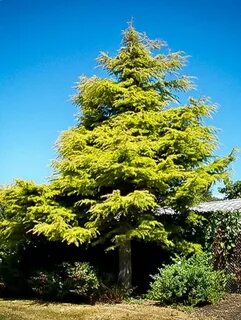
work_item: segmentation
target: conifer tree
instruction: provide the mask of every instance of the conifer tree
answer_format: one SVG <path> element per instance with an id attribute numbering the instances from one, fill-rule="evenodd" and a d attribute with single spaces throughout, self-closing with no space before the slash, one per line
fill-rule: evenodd
<path id="1" fill-rule="evenodd" d="M 191 99 L 184 105 L 179 105 L 177 93 L 193 88 L 189 77 L 181 76 L 180 72 L 186 60 L 182 52 L 164 52 L 163 43 L 150 40 L 145 34 L 137 32 L 131 24 L 123 34 L 122 46 L 114 58 L 105 53 L 101 53 L 98 59 L 99 64 L 110 76 L 106 78 L 100 78 L 95 76 L 90 78 L 82 77 L 74 101 L 80 108 L 80 117 L 77 125 L 61 134 L 58 144 L 59 158 L 54 162 L 55 174 L 49 188 L 55 190 L 53 198 L 60 205 L 64 206 L 68 213 L 58 226 L 58 211 L 38 205 L 38 211 L 49 212 L 48 217 L 37 222 L 33 228 L 33 232 L 44 235 L 50 239 L 60 239 L 76 245 L 86 243 L 108 243 L 108 249 L 119 249 L 119 281 L 126 288 L 131 287 L 131 240 L 136 239 L 147 241 L 155 241 L 164 246 L 192 251 L 199 248 L 185 238 L 186 228 L 192 229 L 192 224 L 198 223 L 199 216 L 188 213 L 188 208 L 197 203 L 216 181 L 224 179 L 228 176 L 227 166 L 234 159 L 232 154 L 222 158 L 213 156 L 217 141 L 214 128 L 205 125 L 204 118 L 210 116 L 215 108 L 204 99 Z M 159 208 L 174 208 L 177 215 L 167 218 L 157 214 Z M 153 53 L 162 48 L 163 53 Z"/>

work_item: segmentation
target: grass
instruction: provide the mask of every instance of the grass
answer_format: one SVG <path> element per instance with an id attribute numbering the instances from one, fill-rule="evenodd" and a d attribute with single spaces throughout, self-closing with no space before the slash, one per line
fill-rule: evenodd
<path id="1" fill-rule="evenodd" d="M 0 300 L 0 320 L 201 320 L 191 316 L 190 313 L 187 313 L 179 310 L 149 305 L 123 304 L 110 305 L 104 304 L 98 304 L 94 306 L 86 305 L 61 304 L 47 303 L 42 303 L 34 301 L 22 300 Z"/>

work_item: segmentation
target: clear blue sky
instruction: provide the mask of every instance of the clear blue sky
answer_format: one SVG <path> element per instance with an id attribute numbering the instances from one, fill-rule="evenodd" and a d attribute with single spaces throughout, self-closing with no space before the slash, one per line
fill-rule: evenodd
<path id="1" fill-rule="evenodd" d="M 60 132 L 72 126 L 75 122 L 74 115 L 77 111 L 70 101 L 70 97 L 74 92 L 73 87 L 81 74 L 89 76 L 97 73 L 95 59 L 99 51 L 107 51 L 112 55 L 119 46 L 121 37 L 121 30 L 125 29 L 129 20 L 133 17 L 136 28 L 147 33 L 152 38 L 160 38 L 167 41 L 171 50 L 182 50 L 191 56 L 184 72 L 197 77 L 198 94 L 210 96 L 214 102 L 219 104 L 219 109 L 212 119 L 211 124 L 221 129 L 219 133 L 220 147 L 216 154 L 225 155 L 235 146 L 241 146 L 241 0 L 233 0 L 147 0 L 91 0 L 87 1 L 75 0 L 0 0 L 0 168 L 0 184 L 8 184 L 15 178 L 31 179 L 41 183 L 51 174 L 50 161 L 55 158 L 54 144 Z M 241 161 L 239 158 L 233 166 L 233 179 L 241 179 Z"/>

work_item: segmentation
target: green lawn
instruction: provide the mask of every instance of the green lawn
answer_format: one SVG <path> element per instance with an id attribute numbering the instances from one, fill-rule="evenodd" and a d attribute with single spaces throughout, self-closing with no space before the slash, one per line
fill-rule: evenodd
<path id="1" fill-rule="evenodd" d="M 109 305 L 99 304 L 94 306 L 86 305 L 61 304 L 43 303 L 39 303 L 34 301 L 0 300 L 0 320 L 200 320 L 187 313 L 170 308 L 164 308 L 156 306 L 131 304 L 125 304 Z"/>

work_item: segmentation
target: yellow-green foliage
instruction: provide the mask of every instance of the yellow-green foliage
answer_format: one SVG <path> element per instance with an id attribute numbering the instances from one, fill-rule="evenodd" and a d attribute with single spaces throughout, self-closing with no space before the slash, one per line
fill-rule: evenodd
<path id="1" fill-rule="evenodd" d="M 188 242 L 184 240 L 184 224 L 191 228 L 191 219 L 186 218 L 186 209 L 198 201 L 214 182 L 227 177 L 227 167 L 233 159 L 233 155 L 222 158 L 212 156 L 217 144 L 214 127 L 206 126 L 203 119 L 210 116 L 215 108 L 204 99 L 191 98 L 184 106 L 178 103 L 177 91 L 188 91 L 192 86 L 190 78 L 178 75 L 185 62 L 185 58 L 182 52 L 153 54 L 153 50 L 162 49 L 163 44 L 149 39 L 131 26 L 124 32 L 122 47 L 113 59 L 103 52 L 98 59 L 99 65 L 108 72 L 110 78 L 81 78 L 74 101 L 80 108 L 80 118 L 77 126 L 66 131 L 61 136 L 58 143 L 59 158 L 53 163 L 56 173 L 49 186 L 36 186 L 26 182 L 26 187 L 38 194 L 31 199 L 25 194 L 21 194 L 18 203 L 18 187 L 24 191 L 24 182 L 17 182 L 16 186 L 5 189 L 1 195 L 4 206 L 3 214 L 7 217 L 1 221 L 1 235 L 10 237 L 13 228 L 21 226 L 26 222 L 25 230 L 43 235 L 52 240 L 58 239 L 77 244 L 86 242 L 112 240 L 114 248 L 127 240 L 135 238 L 159 242 L 167 246 L 180 245 L 186 248 Z M 171 207 L 181 213 L 177 218 L 173 218 L 172 225 L 156 215 L 156 209 L 161 206 Z M 192 243 L 191 248 L 196 248 Z"/>

